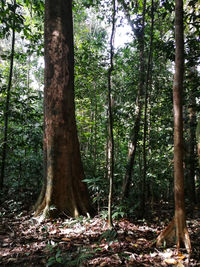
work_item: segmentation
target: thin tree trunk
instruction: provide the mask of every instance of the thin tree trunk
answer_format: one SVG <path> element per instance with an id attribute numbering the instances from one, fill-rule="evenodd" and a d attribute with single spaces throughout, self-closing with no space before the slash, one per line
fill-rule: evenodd
<path id="1" fill-rule="evenodd" d="M 147 119 L 148 99 L 148 90 L 150 73 L 152 66 L 152 57 L 153 43 L 153 39 L 154 19 L 154 1 L 152 0 L 151 3 L 151 26 L 150 45 L 149 54 L 148 58 L 147 71 L 146 77 L 145 96 L 145 102 L 144 121 L 144 125 L 143 144 L 143 172 L 142 187 L 141 210 L 141 214 L 142 218 L 145 213 L 146 193 L 146 175 L 147 169 L 146 150 L 146 146 L 147 128 Z"/>
<path id="2" fill-rule="evenodd" d="M 183 0 L 176 0 L 175 11 L 175 39 L 176 43 L 175 60 L 175 71 L 173 89 L 173 100 L 174 122 L 174 186 L 175 208 L 175 215 L 173 220 L 163 232 L 158 236 L 157 241 L 157 245 L 160 245 L 165 238 L 166 241 L 170 235 L 174 236 L 174 227 L 177 245 L 177 251 L 179 251 L 181 243 L 182 242 L 185 246 L 188 252 L 191 253 L 191 245 L 189 236 L 186 224 L 185 211 L 184 188 L 184 182 L 183 159 L 183 127 L 182 104 L 183 78 L 184 72 L 184 47 L 183 24 Z"/>
<path id="3" fill-rule="evenodd" d="M 91 119 L 92 123 L 91 132 L 90 151 L 90 155 L 92 161 L 93 160 L 94 165 L 93 169 L 94 169 L 93 175 L 94 173 L 94 177 L 96 177 L 97 155 L 97 151 L 96 153 L 97 147 L 97 93 L 96 86 L 95 84 L 93 85 L 94 89 L 94 93 L 91 97 L 91 106 L 94 107 L 94 111 L 91 111 Z M 94 98 L 94 102 L 93 100 Z"/>
<path id="4" fill-rule="evenodd" d="M 196 70 L 194 66 L 190 71 L 188 76 L 188 80 L 190 87 L 189 99 L 190 103 L 188 110 L 189 116 L 189 132 L 188 149 L 188 153 L 186 159 L 186 161 L 188 168 L 187 182 L 186 184 L 188 191 L 188 196 L 191 202 L 191 203 L 196 204 L 197 200 L 196 199 L 195 176 L 196 162 L 196 155 L 195 151 L 196 141 L 195 131 L 196 127 L 196 105 L 197 107 L 195 95 L 196 89 L 196 80 L 195 78 L 196 74 Z"/>
<path id="5" fill-rule="evenodd" d="M 95 107 L 94 122 L 94 152 L 93 150 L 94 154 L 94 173 L 96 177 L 97 165 L 97 99 L 96 92 L 97 94 L 96 85 L 95 87 Z"/>
<path id="6" fill-rule="evenodd" d="M 146 4 L 146 0 L 144 0 L 143 5 L 143 10 L 142 21 L 141 30 L 140 34 L 135 36 L 138 38 L 140 53 L 140 75 L 139 82 L 137 99 L 136 104 L 136 117 L 132 135 L 130 149 L 128 155 L 128 163 L 126 168 L 126 172 L 123 183 L 122 192 L 122 199 L 127 198 L 129 194 L 130 184 L 132 176 L 133 167 L 135 158 L 137 142 L 138 142 L 139 131 L 140 129 L 141 115 L 144 102 L 143 98 L 144 96 L 144 43 L 144 32 L 145 24 Z M 131 25 L 134 32 L 135 34 L 135 29 L 131 21 L 129 13 L 128 13 L 126 5 L 124 1 L 120 1 L 124 7 L 125 13 L 129 22 Z"/>
<path id="7" fill-rule="evenodd" d="M 196 201 L 196 197 L 195 178 L 195 157 L 195 141 L 196 141 L 195 137 L 195 133 L 196 117 L 196 113 L 194 109 L 194 105 L 189 108 L 189 134 L 190 138 L 189 143 L 189 177 L 188 175 L 189 180 L 189 182 L 188 180 L 190 187 L 189 198 L 195 205 Z M 194 100 L 195 102 L 195 99 Z"/>
<path id="8" fill-rule="evenodd" d="M 113 113 L 112 115 L 113 102 L 111 88 L 111 77 L 113 69 L 113 65 L 114 45 L 115 23 L 115 17 L 116 13 L 115 0 L 112 1 L 113 4 L 112 23 L 112 28 L 110 42 L 110 67 L 108 71 L 108 171 L 109 187 L 108 208 L 108 223 L 110 228 L 114 227 L 113 226 L 112 219 L 112 203 L 113 187 L 114 167 L 114 147 L 113 126 Z"/>
<path id="9" fill-rule="evenodd" d="M 185 167 L 186 171 L 185 188 L 186 197 L 189 199 L 192 206 L 191 207 L 195 204 L 196 204 L 196 191 L 195 180 L 196 160 L 196 152 L 195 154 L 196 146 L 195 130 L 196 124 L 196 116 L 195 105 L 191 104 L 188 108 L 189 121 L 188 130 L 188 139 L 185 145 L 185 151 L 186 149 L 185 156 Z M 190 212 L 193 213 L 193 207 Z"/>
<path id="10" fill-rule="evenodd" d="M 29 95 L 30 87 L 30 72 L 31 58 L 30 53 L 28 56 L 28 60 L 27 64 L 28 62 L 27 66 L 28 64 L 27 69 L 27 90 Z M 30 24 L 32 21 L 32 0 L 30 2 Z"/>
<path id="11" fill-rule="evenodd" d="M 200 117 L 198 117 L 196 130 L 196 134 L 197 146 L 197 150 L 199 162 L 199 166 L 200 164 Z"/>
<path id="12" fill-rule="evenodd" d="M 9 78 L 7 92 L 6 102 L 4 116 L 4 133 L 3 146 L 2 153 L 1 168 L 0 185 L 0 189 L 2 189 L 4 184 L 5 169 L 7 152 L 8 131 L 8 121 L 9 117 L 10 99 L 11 89 L 12 83 L 13 69 L 14 57 L 15 39 L 15 18 L 16 4 L 16 0 L 14 0 L 13 22 L 12 29 L 12 43 L 11 47 L 10 64 Z"/>

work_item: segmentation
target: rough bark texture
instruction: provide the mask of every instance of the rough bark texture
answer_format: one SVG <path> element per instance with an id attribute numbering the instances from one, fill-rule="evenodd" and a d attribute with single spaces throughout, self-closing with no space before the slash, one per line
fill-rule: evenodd
<path id="1" fill-rule="evenodd" d="M 91 208 L 86 184 L 82 182 L 84 175 L 80 154 L 75 118 L 74 93 L 74 65 L 73 42 L 72 7 L 72 1 L 52 0 L 46 0 L 45 5 L 45 78 L 44 101 L 44 169 L 45 183 L 36 207 L 36 215 L 43 213 L 44 216 L 56 216 L 62 213 L 66 215 L 73 216 L 85 215 L 91 212 Z"/>
<path id="2" fill-rule="evenodd" d="M 185 211 L 184 194 L 184 184 L 183 161 L 183 128 L 182 105 L 183 77 L 184 73 L 184 48 L 183 25 L 183 0 L 176 0 L 176 4 L 175 15 L 176 15 L 175 22 L 175 34 L 176 48 L 175 69 L 175 73 L 173 89 L 173 98 L 174 120 L 174 183 L 175 205 L 175 220 L 176 230 L 177 248 L 179 251 L 181 240 L 184 244 L 189 253 L 191 250 L 191 246 L 188 231 L 186 225 Z"/>
<path id="3" fill-rule="evenodd" d="M 157 240 L 157 246 L 164 240 L 168 241 L 168 236 L 171 236 L 170 232 L 174 229 L 173 224 L 175 224 L 175 228 L 177 244 L 177 248 L 178 252 L 182 242 L 184 244 L 189 254 L 191 251 L 191 245 L 189 236 L 186 224 L 185 212 L 184 193 L 184 183 L 183 160 L 183 128 L 182 105 L 183 77 L 184 73 L 184 50 L 183 27 L 183 0 L 176 0 L 175 16 L 175 35 L 176 47 L 175 56 L 175 71 L 173 89 L 173 99 L 174 121 L 174 186 L 175 208 L 175 212 L 174 223 L 173 220 L 169 226 L 160 234 Z"/>

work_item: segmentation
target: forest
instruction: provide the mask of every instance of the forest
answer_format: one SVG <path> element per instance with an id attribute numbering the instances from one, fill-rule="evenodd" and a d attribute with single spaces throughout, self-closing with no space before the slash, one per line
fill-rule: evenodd
<path id="1" fill-rule="evenodd" d="M 0 266 L 39 266 L 179 266 L 200 266 L 200 83 L 200 0 L 28 0 L 1 0 L 0 5 Z"/>

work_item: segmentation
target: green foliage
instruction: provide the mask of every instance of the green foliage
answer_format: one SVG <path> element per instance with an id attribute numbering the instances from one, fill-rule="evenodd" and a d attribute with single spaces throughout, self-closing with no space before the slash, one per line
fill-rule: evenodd
<path id="1" fill-rule="evenodd" d="M 112 217 L 114 219 L 119 219 L 127 216 L 127 215 L 122 206 L 118 206 L 116 211 L 113 212 Z"/>
<path id="2" fill-rule="evenodd" d="M 27 190 L 32 190 L 36 196 L 40 189 L 43 172 L 43 80 L 44 73 L 43 60 L 43 39 L 44 1 L 29 0 L 18 0 L 15 8 L 12 1 L 1 1 L 0 10 L 0 144 L 0 156 L 2 154 L 5 109 L 10 61 L 11 30 L 15 19 L 16 41 L 13 80 L 11 91 L 8 134 L 8 146 L 6 168 L 6 187 L 12 192 L 19 192 L 24 194 Z M 105 213 L 103 209 L 107 204 L 108 184 L 107 175 L 107 76 L 109 53 L 108 42 L 111 8 L 110 1 L 105 1 L 78 0 L 73 2 L 74 22 L 75 77 L 75 93 L 76 117 L 82 158 L 85 174 L 84 182 L 87 183 L 93 202 L 99 212 Z M 170 0 L 155 1 L 154 12 L 155 19 L 154 24 L 152 66 L 148 88 L 148 126 L 146 147 L 147 159 L 146 194 L 147 203 L 173 199 L 172 195 L 173 181 L 173 120 L 172 99 L 174 51 L 174 1 Z M 142 191 L 141 184 L 144 164 L 142 152 L 143 148 L 143 137 L 144 109 L 141 115 L 141 126 L 138 141 L 129 198 L 121 203 L 121 196 L 122 186 L 127 164 L 127 156 L 136 116 L 139 79 L 140 55 L 138 51 L 138 43 L 132 31 L 130 41 L 122 47 L 118 47 L 116 42 L 114 54 L 114 66 L 112 78 L 113 108 L 113 128 L 115 144 L 114 193 L 113 218 L 117 219 L 139 213 Z M 199 103 L 199 72 L 197 68 L 199 64 L 199 4 L 192 0 L 186 3 L 185 16 L 185 44 L 186 70 L 184 96 L 184 110 L 188 110 L 192 97 Z M 125 1 L 130 12 L 131 20 L 135 29 L 140 29 L 143 1 Z M 151 1 L 147 1 L 147 6 L 145 32 L 145 48 L 144 52 L 145 74 L 147 70 L 147 60 L 149 51 L 151 26 Z M 186 145 L 189 141 L 189 119 L 186 113 L 184 121 Z M 124 20 L 124 14 L 119 12 L 117 19 L 117 32 Z M 49 260 L 52 264 L 56 261 L 55 257 Z M 123 10 L 119 0 L 118 10 Z"/>
<path id="3" fill-rule="evenodd" d="M 111 230 L 109 229 L 105 231 L 105 233 L 104 231 L 100 237 L 100 241 L 103 240 L 105 240 L 105 242 L 110 242 L 116 240 L 117 236 L 117 234 L 116 230 L 112 229 Z"/>
<path id="4" fill-rule="evenodd" d="M 58 246 L 57 248 L 57 244 L 52 244 L 54 245 L 48 244 L 47 245 L 47 250 L 49 250 L 51 254 L 53 254 L 55 255 L 48 258 L 48 263 L 47 261 L 46 267 L 53 266 L 58 265 L 56 264 L 62 265 L 62 264 L 64 261 L 63 257 L 61 256 L 61 252 L 62 252 Z"/>
<path id="5" fill-rule="evenodd" d="M 2 60 L 0 61 L 1 69 L 0 73 L 2 78 L 0 84 L 1 88 L 0 95 L 0 154 L 2 154 L 4 120 L 9 69 L 10 52 L 7 50 L 10 45 L 11 41 L 9 36 L 13 19 L 15 19 L 16 40 L 14 60 L 14 66 L 12 84 L 10 96 L 9 110 L 8 131 L 7 157 L 5 173 L 6 178 L 5 182 L 10 191 L 19 191 L 23 192 L 30 189 L 35 188 L 34 193 L 36 196 L 40 189 L 43 165 L 42 139 L 43 133 L 43 114 L 42 92 L 38 85 L 42 84 L 41 79 L 42 79 L 43 67 L 38 64 L 39 57 L 37 61 L 34 54 L 27 53 L 27 46 L 29 37 L 32 33 L 30 27 L 30 21 L 28 24 L 27 6 L 21 3 L 17 3 L 15 16 L 12 12 L 14 11 L 8 2 L 1 6 L 1 10 L 4 14 L 2 27 L 3 27 L 2 38 L 9 37 L 7 41 L 5 38 L 5 44 L 0 42 L 1 51 L 3 54 Z M 4 24 L 4 19 L 8 20 Z M 25 36 L 28 40 L 23 40 Z"/>
<path id="6" fill-rule="evenodd" d="M 89 249 L 85 248 L 86 249 L 80 249 L 79 253 L 78 254 L 75 259 L 69 259 L 69 258 L 64 261 L 65 266 L 82 266 L 82 264 L 84 264 L 90 259 L 94 257 L 94 252 Z"/>

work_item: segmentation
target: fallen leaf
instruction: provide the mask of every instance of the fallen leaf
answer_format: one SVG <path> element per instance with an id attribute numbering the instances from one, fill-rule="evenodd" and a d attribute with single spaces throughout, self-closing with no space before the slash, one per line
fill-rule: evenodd
<path id="1" fill-rule="evenodd" d="M 142 244 L 147 242 L 148 241 L 144 238 L 139 238 L 137 241 L 137 243 Z"/>
<path id="2" fill-rule="evenodd" d="M 71 241 L 71 239 L 69 238 L 63 238 L 60 240 L 67 241 Z"/>
<path id="3" fill-rule="evenodd" d="M 177 261 L 176 260 L 172 258 L 167 258 L 169 259 L 165 259 L 164 262 L 169 265 L 171 264 L 175 264 L 173 265 L 177 264 Z"/>
<path id="4" fill-rule="evenodd" d="M 186 258 L 186 256 L 180 253 L 179 252 L 177 259 L 178 257 L 179 262 L 180 261 Z"/>

